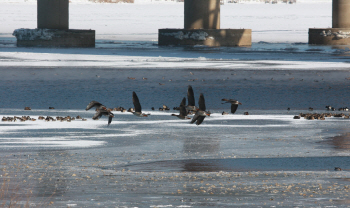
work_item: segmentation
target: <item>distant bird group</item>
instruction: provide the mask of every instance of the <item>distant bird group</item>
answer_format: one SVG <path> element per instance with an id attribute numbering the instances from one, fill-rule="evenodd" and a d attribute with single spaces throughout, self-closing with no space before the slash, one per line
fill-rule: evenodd
<path id="1" fill-rule="evenodd" d="M 334 107 L 330 106 L 326 106 L 326 108 L 325 106 L 326 110 L 331 111 L 335 111 L 336 109 Z M 338 108 L 339 111 L 348 111 L 350 110 L 346 107 L 345 107 Z"/>
<path id="2" fill-rule="evenodd" d="M 346 115 L 343 113 L 300 113 L 300 114 L 293 117 L 294 119 L 298 119 L 303 118 L 309 120 L 325 120 L 325 118 L 329 117 L 342 118 L 346 119 L 350 119 L 350 115 Z M 331 106 L 325 106 L 326 110 L 329 111 L 336 111 L 336 108 L 335 108 Z M 337 111 L 348 111 L 350 110 L 346 107 L 342 107 L 337 109 L 339 110 Z M 315 110 L 311 107 L 309 107 L 308 111 L 312 111 Z M 290 110 L 289 108 L 288 110 Z"/>
<path id="3" fill-rule="evenodd" d="M 309 113 L 303 114 L 305 113 L 300 113 L 300 114 L 293 117 L 294 119 L 298 119 L 303 118 L 309 120 L 325 120 L 325 118 L 330 117 L 340 118 L 349 119 L 350 117 L 349 115 L 346 115 L 342 113 L 336 114 L 338 113 Z"/>
<path id="4" fill-rule="evenodd" d="M 49 116 L 43 117 L 45 116 L 40 116 L 36 119 L 29 116 L 24 116 L 20 117 L 16 116 L 12 117 L 6 117 L 4 116 L 1 120 L 4 122 L 14 122 L 18 121 L 22 122 L 29 121 L 35 121 L 40 120 L 44 121 L 49 122 L 53 121 L 70 122 L 73 120 L 80 120 L 84 121 L 88 120 L 79 116 L 79 115 L 75 117 L 69 116 L 64 117 L 58 116 L 54 118 L 54 117 Z"/>
<path id="5" fill-rule="evenodd" d="M 199 125 L 203 122 L 206 116 L 210 116 L 210 112 L 206 110 L 204 95 L 201 92 L 198 103 L 198 107 L 195 106 L 195 99 L 193 89 L 191 85 L 189 85 L 187 91 L 187 95 L 188 103 L 186 106 L 186 98 L 184 97 L 181 102 L 179 107 L 177 108 L 180 112 L 179 115 L 173 114 L 170 116 L 175 116 L 180 119 L 191 119 L 188 115 L 194 113 L 194 115 L 190 123 L 192 124 L 195 123 Z M 109 126 L 112 121 L 114 115 L 111 111 L 111 109 L 107 109 L 107 107 L 96 101 L 92 101 L 87 105 L 86 110 L 88 110 L 92 108 L 96 108 L 96 112 L 93 118 L 94 120 L 99 119 L 102 115 L 109 116 L 108 123 Z M 147 117 L 151 114 L 146 114 L 142 113 L 142 108 L 139 100 L 137 95 L 134 91 L 132 94 L 132 98 L 134 109 L 129 109 L 128 111 L 133 113 L 135 116 L 142 117 Z M 235 113 L 237 109 L 238 105 L 242 105 L 239 101 L 231 99 L 222 99 L 222 101 L 226 101 L 226 103 L 231 103 L 231 113 Z M 162 110 L 169 110 L 169 108 L 164 104 Z"/>

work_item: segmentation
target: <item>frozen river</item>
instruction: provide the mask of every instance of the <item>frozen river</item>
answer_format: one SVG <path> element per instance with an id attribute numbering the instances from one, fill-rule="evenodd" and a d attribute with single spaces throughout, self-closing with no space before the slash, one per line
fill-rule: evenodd
<path id="1" fill-rule="evenodd" d="M 255 41 L 251 47 L 238 48 L 176 47 L 158 47 L 152 22 L 158 22 L 163 27 L 174 19 L 181 19 L 181 4 L 144 4 L 128 5 L 77 3 L 70 5 L 74 14 L 71 19 L 71 26 L 86 29 L 88 24 L 80 19 L 90 13 L 96 23 L 97 37 L 96 48 L 91 49 L 41 48 L 15 48 L 15 39 L 10 35 L 12 28 L 29 27 L 35 28 L 35 18 L 29 13 L 35 11 L 35 3 L 0 3 L 0 8 L 8 8 L 1 14 L 6 23 L 0 32 L 0 117 L 29 116 L 37 120 L 21 122 L 0 121 L 0 149 L 1 205 L 5 207 L 17 205 L 27 207 L 263 207 L 348 207 L 350 186 L 349 129 L 350 120 L 343 117 L 327 117 L 323 120 L 292 119 L 301 113 L 329 113 L 350 115 L 337 109 L 343 107 L 349 107 L 350 81 L 349 47 L 311 46 L 307 44 L 307 27 L 328 26 L 330 19 L 329 3 L 278 5 L 278 14 L 272 14 L 274 5 L 257 4 L 237 6 L 256 15 L 241 16 L 249 28 L 255 29 Z M 157 110 L 164 104 L 173 109 L 187 94 L 188 84 L 193 87 L 197 103 L 200 93 L 204 93 L 207 109 L 213 113 L 199 126 L 172 116 L 175 110 L 163 111 Z M 132 107 L 132 91 L 137 93 L 144 112 L 152 114 L 146 118 L 139 118 L 127 112 L 123 113 L 115 111 L 112 123 L 108 126 L 106 117 L 93 121 L 94 110 L 84 111 L 91 100 L 96 100 L 111 108 L 122 106 L 126 109 Z M 117 32 L 110 24 L 117 24 L 121 20 L 103 16 L 103 10 L 116 9 L 133 17 L 138 15 L 146 21 L 147 30 L 135 29 L 130 26 L 138 23 L 136 17 L 125 20 L 128 26 Z M 223 111 L 230 112 L 230 105 L 221 103 L 222 98 L 237 99 L 242 103 L 235 114 L 221 115 Z M 86 121 L 78 119 L 67 122 L 38 120 L 40 116 L 83 117 Z M 226 5 L 222 7 L 223 26 L 228 27 L 234 6 Z M 151 8 L 159 10 L 164 16 L 154 21 Z M 283 28 L 276 31 L 270 26 L 263 27 L 269 17 L 276 27 Z M 284 29 L 286 20 L 294 19 L 291 29 Z M 326 111 L 327 104 L 335 107 L 337 111 Z M 176 20 L 173 27 L 180 27 L 182 23 Z M 25 7 L 19 17 L 14 14 Z M 334 171 L 335 167 L 340 167 L 343 171 Z M 262 13 L 260 7 L 270 12 Z M 312 15 L 304 14 L 309 9 Z M 316 19 L 317 12 L 323 13 Z M 23 110 L 29 106 L 33 110 Z"/>

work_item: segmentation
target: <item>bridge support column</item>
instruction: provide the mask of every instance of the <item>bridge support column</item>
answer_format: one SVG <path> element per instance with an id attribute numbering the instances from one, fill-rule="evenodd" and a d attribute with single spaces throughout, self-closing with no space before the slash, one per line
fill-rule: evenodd
<path id="1" fill-rule="evenodd" d="M 332 5 L 332 28 L 309 28 L 309 44 L 335 45 L 350 45 L 350 0 L 333 0 Z"/>
<path id="2" fill-rule="evenodd" d="M 251 46 L 251 29 L 220 29 L 220 0 L 184 0 L 184 29 L 159 29 L 158 38 L 158 45 L 196 45 L 219 46 Z"/>
<path id="3" fill-rule="evenodd" d="M 95 47 L 95 30 L 77 30 L 69 29 L 69 0 L 37 0 L 37 29 L 18 29 L 13 32 L 13 34 L 17 39 L 17 46 L 22 47 Z"/>

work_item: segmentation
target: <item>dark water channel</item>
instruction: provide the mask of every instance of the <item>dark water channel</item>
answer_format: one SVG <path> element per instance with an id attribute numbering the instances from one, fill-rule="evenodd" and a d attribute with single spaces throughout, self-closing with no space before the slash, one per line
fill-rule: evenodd
<path id="1" fill-rule="evenodd" d="M 148 163 L 136 164 L 125 166 L 128 170 L 146 172 L 216 172 L 221 171 L 234 172 L 257 171 L 328 171 L 334 171 L 335 167 L 350 167 L 350 157 L 291 157 L 289 158 L 251 158 L 229 159 L 201 159 L 179 160 L 174 160 L 160 161 Z"/>
<path id="2" fill-rule="evenodd" d="M 179 105 L 183 97 L 187 97 L 187 86 L 192 84 L 197 102 L 200 93 L 203 93 L 206 99 L 207 109 L 212 110 L 229 108 L 229 106 L 221 104 L 221 98 L 230 98 L 239 100 L 242 104 L 241 109 L 273 110 L 288 109 L 307 109 L 311 107 L 324 110 L 327 104 L 337 108 L 349 106 L 350 101 L 349 97 L 344 95 L 350 94 L 349 80 L 345 79 L 350 76 L 348 71 L 324 71 L 290 70 L 286 71 L 264 70 L 248 70 L 188 69 L 184 68 L 178 69 L 115 69 L 111 68 L 105 69 L 95 68 L 91 69 L 83 68 L 63 68 L 55 67 L 43 68 L 4 68 L 0 69 L 2 76 L 0 84 L 0 91 L 1 99 L 0 108 L 23 109 L 26 105 L 34 109 L 47 109 L 52 106 L 58 109 L 84 109 L 91 100 L 96 100 L 104 104 L 108 107 L 115 107 L 122 106 L 126 108 L 132 107 L 132 91 L 137 92 L 142 106 L 145 110 L 153 107 L 157 108 L 165 104 L 172 108 Z M 132 80 L 127 77 L 136 78 Z"/>

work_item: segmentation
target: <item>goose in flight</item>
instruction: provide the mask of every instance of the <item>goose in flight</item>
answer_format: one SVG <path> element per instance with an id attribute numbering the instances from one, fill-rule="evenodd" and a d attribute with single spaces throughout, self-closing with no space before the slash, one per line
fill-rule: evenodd
<path id="1" fill-rule="evenodd" d="M 108 116 L 108 127 L 112 121 L 112 119 L 114 116 L 114 114 L 107 109 L 106 106 L 105 106 L 100 103 L 96 101 L 92 101 L 87 105 L 86 110 L 89 110 L 94 107 L 96 108 L 96 112 L 94 116 L 91 118 L 94 120 L 96 120 L 102 117 L 102 115 Z"/>
<path id="2" fill-rule="evenodd" d="M 189 85 L 188 88 L 187 92 L 188 104 L 186 107 L 187 110 L 192 111 L 196 111 L 199 109 L 195 106 L 195 102 L 194 93 L 191 85 Z"/>
<path id="3" fill-rule="evenodd" d="M 89 110 L 94 107 L 96 108 L 96 110 L 102 106 L 106 107 L 100 103 L 96 101 L 92 101 L 87 105 L 86 110 L 86 111 Z"/>
<path id="4" fill-rule="evenodd" d="M 136 116 L 143 117 L 148 117 L 148 114 L 143 114 L 142 112 L 142 108 L 137 95 L 135 92 L 133 92 L 132 97 L 133 102 L 134 106 L 135 112 L 131 112 Z"/>
<path id="5" fill-rule="evenodd" d="M 207 111 L 206 113 L 206 109 L 204 96 L 201 92 L 198 103 L 199 104 L 199 108 L 196 113 L 192 119 L 191 124 L 195 122 L 196 122 L 196 125 L 200 125 L 204 120 L 206 116 L 210 116 L 210 115 Z"/>
<path id="6" fill-rule="evenodd" d="M 231 112 L 233 115 L 236 111 L 238 107 L 238 105 L 242 105 L 243 104 L 238 101 L 233 99 L 224 99 L 226 98 L 222 99 L 222 101 L 227 101 L 224 103 L 231 103 Z M 222 104 L 224 104 L 223 102 Z"/>
<path id="7" fill-rule="evenodd" d="M 186 98 L 184 97 L 181 103 L 179 108 L 180 112 L 179 115 L 173 114 L 170 116 L 175 116 L 179 118 L 180 119 L 190 119 L 188 116 L 187 118 L 188 112 L 185 105 L 186 105 Z"/>

